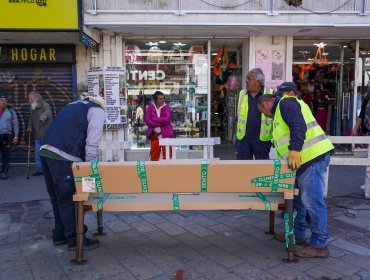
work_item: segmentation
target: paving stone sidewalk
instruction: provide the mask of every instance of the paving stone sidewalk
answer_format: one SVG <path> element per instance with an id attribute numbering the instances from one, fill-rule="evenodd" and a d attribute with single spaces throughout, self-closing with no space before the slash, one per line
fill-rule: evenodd
<path id="1" fill-rule="evenodd" d="M 51 206 L 46 193 L 43 178 L 35 177 L 25 180 L 23 165 L 12 168 L 10 181 L 0 181 L 0 280 L 17 279 L 138 279 L 160 280 L 175 279 L 176 271 L 183 270 L 183 279 L 205 280 L 248 279 L 370 279 L 370 201 L 364 200 L 362 191 L 359 187 L 364 181 L 365 168 L 355 167 L 331 167 L 329 181 L 328 216 L 331 239 L 329 244 L 330 256 L 325 259 L 300 259 L 298 263 L 286 263 L 282 261 L 286 256 L 283 243 L 276 242 L 271 235 L 264 234 L 268 227 L 268 213 L 263 211 L 180 211 L 109 213 L 104 213 L 104 224 L 107 235 L 99 238 L 101 242 L 101 248 L 85 252 L 87 264 L 80 266 L 73 265 L 69 262 L 75 255 L 64 247 L 53 247 L 51 240 L 51 231 L 53 224 Z M 96 217 L 92 212 L 85 215 L 90 237 L 96 228 Z M 283 220 L 280 213 L 276 213 L 276 230 L 282 230 Z"/>

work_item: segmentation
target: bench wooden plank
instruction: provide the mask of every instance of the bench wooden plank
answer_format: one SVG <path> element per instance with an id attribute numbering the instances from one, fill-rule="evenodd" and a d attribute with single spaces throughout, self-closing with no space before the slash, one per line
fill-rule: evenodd
<path id="1" fill-rule="evenodd" d="M 280 203 L 281 204 L 285 203 L 282 194 L 261 193 L 268 205 L 267 207 L 264 200 L 255 194 L 235 193 L 202 193 L 198 194 L 176 194 L 178 199 L 174 202 L 174 194 L 129 194 L 111 195 L 104 201 L 104 211 L 150 211 L 173 210 L 248 210 L 252 209 L 257 210 L 268 210 L 277 211 Z M 101 195 L 91 195 L 84 205 L 91 205 L 93 211 L 98 211 L 97 205 L 103 196 Z"/>

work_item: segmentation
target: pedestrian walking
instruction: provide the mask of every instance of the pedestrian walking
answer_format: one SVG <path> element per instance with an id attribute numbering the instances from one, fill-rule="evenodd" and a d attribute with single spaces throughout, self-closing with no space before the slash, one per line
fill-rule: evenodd
<path id="1" fill-rule="evenodd" d="M 0 180 L 6 180 L 9 178 L 8 173 L 10 167 L 11 155 L 11 150 L 12 144 L 15 145 L 18 143 L 19 125 L 17 116 L 15 110 L 9 106 L 7 102 L 7 97 L 4 93 L 0 92 L 0 150 L 2 158 L 2 164 L 0 174 Z"/>
<path id="2" fill-rule="evenodd" d="M 28 98 L 30 105 L 30 117 L 27 130 L 28 134 L 32 133 L 35 139 L 34 147 L 35 163 L 35 171 L 31 176 L 36 176 L 43 175 L 43 171 L 41 159 L 39 153 L 40 148 L 42 140 L 52 120 L 52 114 L 50 105 L 46 102 L 45 102 L 40 94 L 36 92 L 29 92 Z"/>

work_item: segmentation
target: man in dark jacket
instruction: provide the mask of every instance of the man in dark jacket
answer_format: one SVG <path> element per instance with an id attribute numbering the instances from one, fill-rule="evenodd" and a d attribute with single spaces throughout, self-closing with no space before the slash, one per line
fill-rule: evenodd
<path id="1" fill-rule="evenodd" d="M 47 102 L 45 102 L 40 94 L 36 92 L 30 92 L 28 97 L 31 109 L 27 132 L 30 133 L 32 132 L 35 138 L 35 143 L 34 147 L 35 153 L 35 161 L 36 165 L 35 167 L 36 171 L 31 175 L 38 176 L 43 174 L 42 162 L 40 157 L 39 152 L 41 145 L 42 139 L 44 135 L 52 120 L 52 114 L 50 106 Z"/>
<path id="2" fill-rule="evenodd" d="M 100 97 L 89 97 L 84 100 L 71 103 L 66 106 L 58 113 L 48 129 L 43 139 L 40 154 L 44 170 L 44 176 L 48 192 L 51 202 L 54 214 L 55 227 L 52 234 L 53 242 L 55 246 L 67 244 L 69 250 L 74 250 L 76 246 L 76 230 L 75 207 L 73 200 L 73 196 L 76 190 L 71 166 L 73 162 L 78 161 L 87 161 L 85 162 L 97 161 L 99 144 L 103 130 L 105 119 L 105 101 Z M 84 243 L 85 249 L 92 249 L 99 246 L 99 240 L 85 238 Z M 85 232 L 87 231 L 87 227 L 85 227 Z"/>

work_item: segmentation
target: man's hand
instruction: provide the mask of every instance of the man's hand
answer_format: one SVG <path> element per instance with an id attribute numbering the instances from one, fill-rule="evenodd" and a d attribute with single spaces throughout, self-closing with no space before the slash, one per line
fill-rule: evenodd
<path id="1" fill-rule="evenodd" d="M 287 160 L 288 162 L 288 166 L 292 171 L 296 171 L 301 165 L 301 160 L 300 155 L 298 151 L 290 150 L 288 153 Z"/>
<path id="2" fill-rule="evenodd" d="M 14 136 L 14 137 L 12 141 L 13 145 L 17 145 L 18 141 L 18 136 Z"/>
<path id="3" fill-rule="evenodd" d="M 32 129 L 31 131 L 31 128 L 27 128 L 27 133 L 31 133 Z"/>

